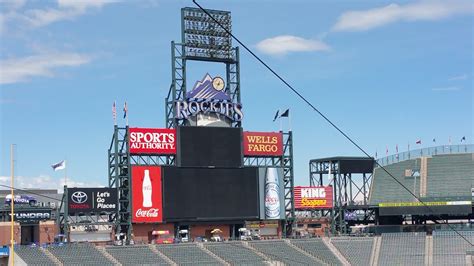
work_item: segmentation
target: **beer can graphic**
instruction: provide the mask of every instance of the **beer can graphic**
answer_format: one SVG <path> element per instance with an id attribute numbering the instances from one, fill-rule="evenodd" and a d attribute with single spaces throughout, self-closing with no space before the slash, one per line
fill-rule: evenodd
<path id="1" fill-rule="evenodd" d="M 280 187 L 278 173 L 277 168 L 267 168 L 266 172 L 265 181 L 265 213 L 266 219 L 280 219 L 280 200 L 279 195 Z"/>

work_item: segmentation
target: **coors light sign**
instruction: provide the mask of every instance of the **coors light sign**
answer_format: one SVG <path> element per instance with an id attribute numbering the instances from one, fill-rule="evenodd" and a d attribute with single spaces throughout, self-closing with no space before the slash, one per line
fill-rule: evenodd
<path id="1" fill-rule="evenodd" d="M 276 168 L 267 168 L 265 182 L 265 215 L 267 219 L 280 219 L 280 202 L 279 195 L 280 187 L 278 175 L 278 172 Z"/>

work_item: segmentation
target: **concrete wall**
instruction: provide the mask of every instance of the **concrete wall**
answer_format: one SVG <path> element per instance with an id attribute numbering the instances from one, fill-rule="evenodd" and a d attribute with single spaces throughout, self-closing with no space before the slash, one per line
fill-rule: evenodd
<path id="1" fill-rule="evenodd" d="M 135 243 L 139 244 L 140 243 L 150 243 L 150 239 L 152 231 L 159 230 L 168 230 L 172 236 L 174 233 L 174 224 L 171 223 L 167 224 L 149 224 L 145 223 L 143 224 L 133 224 L 133 231 L 134 239 Z"/>
<path id="2" fill-rule="evenodd" d="M 190 234 L 192 239 L 193 239 L 197 237 L 205 237 L 209 239 L 211 237 L 210 232 L 214 229 L 218 228 L 218 229 L 222 230 L 222 234 L 219 235 L 223 238 L 226 239 L 230 238 L 231 235 L 230 230 L 231 225 L 214 225 L 216 224 L 210 225 L 203 225 L 199 224 L 201 225 L 190 225 Z"/>
<path id="3" fill-rule="evenodd" d="M 11 233 L 11 223 L 9 222 L 0 222 L 0 245 L 10 245 Z M 20 225 L 17 223 L 15 223 L 14 228 L 14 238 L 16 243 L 20 243 Z"/>
<path id="4" fill-rule="evenodd" d="M 39 240 L 40 244 L 49 243 L 53 243 L 54 241 L 54 237 L 58 234 L 58 230 L 56 225 L 54 221 L 46 221 L 44 222 L 40 222 L 39 231 L 40 229 L 39 236 Z"/>

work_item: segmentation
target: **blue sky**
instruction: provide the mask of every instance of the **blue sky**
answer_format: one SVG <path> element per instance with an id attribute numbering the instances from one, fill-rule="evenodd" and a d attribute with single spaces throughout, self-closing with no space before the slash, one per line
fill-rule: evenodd
<path id="1" fill-rule="evenodd" d="M 384 155 L 386 145 L 391 155 L 398 143 L 401 152 L 418 139 L 423 141 L 422 147 L 429 147 L 433 138 L 440 144 L 447 144 L 449 136 L 456 145 L 463 136 L 472 144 L 473 131 L 473 3 L 465 1 L 283 1 L 199 1 L 204 7 L 232 11 L 233 32 L 322 111 L 370 153 Z M 115 99 L 121 111 L 124 100 L 128 101 L 130 125 L 140 127 L 165 127 L 163 100 L 171 83 L 170 41 L 180 39 L 180 8 L 194 5 L 191 1 L 59 1 L 0 1 L 0 126 L 0 183 L 9 184 L 9 151 L 11 142 L 16 144 L 16 165 L 17 187 L 58 187 L 62 185 L 64 172 L 53 172 L 50 165 L 66 158 L 70 185 L 87 186 L 107 184 L 107 152 L 113 131 L 111 107 Z M 241 88 L 245 117 L 243 124 L 246 131 L 276 131 L 280 125 L 271 121 L 276 110 L 290 108 L 294 134 L 295 172 L 297 184 L 308 184 L 308 161 L 313 158 L 342 155 L 357 156 L 362 154 L 298 99 L 245 51 L 241 48 Z M 219 74 L 224 68 L 202 63 L 191 63 L 188 69 L 190 78 L 198 79 L 208 72 L 212 75 Z"/>

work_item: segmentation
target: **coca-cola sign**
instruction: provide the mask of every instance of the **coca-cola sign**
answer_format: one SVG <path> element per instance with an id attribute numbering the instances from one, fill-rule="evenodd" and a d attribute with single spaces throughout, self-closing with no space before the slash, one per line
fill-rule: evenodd
<path id="1" fill-rule="evenodd" d="M 141 128 L 129 128 L 130 154 L 176 154 L 176 130 L 174 129 Z"/>
<path id="2" fill-rule="evenodd" d="M 162 194 L 161 167 L 157 166 L 133 166 L 132 169 L 132 222 L 137 223 L 157 223 L 163 221 L 162 206 Z"/>

